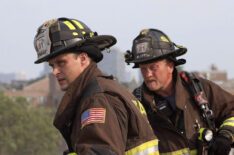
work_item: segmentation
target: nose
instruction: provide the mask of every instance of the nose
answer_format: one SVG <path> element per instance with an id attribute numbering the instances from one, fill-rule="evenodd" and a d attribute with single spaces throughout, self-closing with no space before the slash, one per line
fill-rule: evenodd
<path id="1" fill-rule="evenodd" d="M 58 73 L 60 73 L 59 69 L 57 68 L 59 67 L 53 67 L 53 72 L 52 72 L 55 77 Z"/>
<path id="2" fill-rule="evenodd" d="M 152 75 L 152 71 L 149 69 L 147 69 L 145 75 L 145 77 L 151 77 Z"/>
<path id="3" fill-rule="evenodd" d="M 147 78 L 152 76 L 152 71 L 151 70 L 147 68 L 143 74 L 145 78 L 146 77 Z"/>

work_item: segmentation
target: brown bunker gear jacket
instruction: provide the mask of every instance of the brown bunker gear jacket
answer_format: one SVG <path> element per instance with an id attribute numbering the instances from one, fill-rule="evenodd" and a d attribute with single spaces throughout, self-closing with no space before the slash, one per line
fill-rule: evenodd
<path id="1" fill-rule="evenodd" d="M 143 155 L 158 155 L 158 141 L 147 119 L 146 113 L 140 102 L 124 87 L 119 84 L 110 76 L 104 75 L 97 67 L 96 63 L 92 62 L 71 85 L 65 94 L 60 104 L 55 117 L 54 122 L 55 127 L 60 131 L 68 144 L 70 151 L 78 154 L 85 155 L 89 154 L 128 155 L 142 154 Z"/>
<path id="2" fill-rule="evenodd" d="M 175 99 L 176 109 L 173 116 L 174 122 L 157 108 L 155 101 L 156 102 L 158 95 L 148 89 L 144 83 L 138 88 L 133 91 L 136 96 L 136 90 L 140 88 L 142 92 L 139 94 L 142 94 L 140 99 L 146 110 L 149 118 L 149 120 L 154 131 L 159 140 L 159 149 L 160 155 L 194 155 L 200 153 L 202 145 L 200 141 L 198 141 L 198 135 L 195 126 L 197 121 L 201 128 L 207 128 L 207 125 L 202 116 L 199 108 L 194 101 L 193 98 L 188 90 L 185 86 L 179 74 L 176 73 L 175 80 Z M 234 133 L 234 96 L 224 90 L 217 85 L 210 81 L 203 79 L 202 83 L 207 97 L 210 109 L 213 111 L 215 118 L 215 127 L 220 130 L 224 129 Z"/>

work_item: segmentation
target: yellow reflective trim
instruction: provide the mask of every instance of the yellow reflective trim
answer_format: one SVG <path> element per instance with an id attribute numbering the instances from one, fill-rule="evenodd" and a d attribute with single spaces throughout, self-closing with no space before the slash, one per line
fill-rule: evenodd
<path id="1" fill-rule="evenodd" d="M 94 35 L 94 33 L 92 31 L 90 34 L 90 37 L 93 37 Z"/>
<path id="2" fill-rule="evenodd" d="M 220 127 L 220 128 L 226 125 L 234 126 L 234 117 L 229 117 L 231 118 L 226 119 Z"/>
<path id="3" fill-rule="evenodd" d="M 184 154 L 189 155 L 189 149 L 187 148 L 183 149 L 177 151 L 165 153 L 160 153 L 160 155 L 186 155 Z"/>
<path id="4" fill-rule="evenodd" d="M 70 30 L 75 30 L 76 29 L 74 25 L 69 21 L 64 21 L 63 23 L 67 25 Z"/>
<path id="5" fill-rule="evenodd" d="M 80 29 L 84 29 L 84 28 L 78 21 L 74 20 L 72 20 Z"/>
<path id="6" fill-rule="evenodd" d="M 166 42 L 170 42 L 169 41 L 166 37 L 162 36 L 160 37 L 162 41 Z"/>
<path id="7" fill-rule="evenodd" d="M 199 132 L 199 136 L 198 139 L 202 141 L 203 141 L 202 134 L 205 129 L 206 128 L 200 128 Z"/>
<path id="8" fill-rule="evenodd" d="M 234 123 L 230 122 L 226 122 L 228 123 L 223 123 L 220 127 L 220 128 L 224 126 L 230 126 L 234 127 Z"/>
<path id="9" fill-rule="evenodd" d="M 146 113 L 145 109 L 139 100 L 137 101 L 139 106 L 139 107 L 142 114 L 146 115 Z"/>
<path id="10" fill-rule="evenodd" d="M 79 34 L 77 32 L 73 32 L 74 37 L 75 36 Z"/>
<path id="11" fill-rule="evenodd" d="M 77 153 L 70 153 L 67 155 L 77 155 Z"/>
<path id="12" fill-rule="evenodd" d="M 136 100 L 132 100 L 132 101 L 135 105 L 136 107 L 137 105 L 137 101 Z"/>
<path id="13" fill-rule="evenodd" d="M 149 141 L 138 146 L 132 149 L 125 152 L 125 155 L 134 155 L 142 151 L 155 146 L 157 147 L 157 150 L 153 150 L 155 151 L 149 154 L 152 155 L 159 155 L 158 150 L 158 140 L 153 140 Z"/>
<path id="14" fill-rule="evenodd" d="M 132 101 L 139 110 L 140 110 L 141 114 L 146 115 L 146 112 L 143 106 L 139 100 L 132 100 Z"/>
<path id="15" fill-rule="evenodd" d="M 159 155 L 159 154 L 158 150 L 157 152 L 155 152 L 147 154 L 148 155 Z"/>
<path id="16" fill-rule="evenodd" d="M 228 121 L 234 121 L 234 117 L 233 117 L 226 119 L 224 122 L 224 123 Z"/>
<path id="17" fill-rule="evenodd" d="M 197 151 L 198 152 L 195 148 L 195 150 L 191 150 L 190 153 L 190 155 L 197 155 Z"/>

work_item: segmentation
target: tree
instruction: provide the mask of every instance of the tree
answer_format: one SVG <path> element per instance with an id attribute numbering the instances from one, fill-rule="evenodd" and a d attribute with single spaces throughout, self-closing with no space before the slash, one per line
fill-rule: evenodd
<path id="1" fill-rule="evenodd" d="M 54 155 L 58 154 L 58 148 L 61 144 L 61 137 L 57 130 L 52 126 L 53 114 L 53 110 L 47 107 L 36 107 L 32 106 L 27 102 L 25 98 L 20 97 L 14 98 L 16 99 L 11 99 L 5 96 L 0 91 L 0 155 L 44 155 Z"/>

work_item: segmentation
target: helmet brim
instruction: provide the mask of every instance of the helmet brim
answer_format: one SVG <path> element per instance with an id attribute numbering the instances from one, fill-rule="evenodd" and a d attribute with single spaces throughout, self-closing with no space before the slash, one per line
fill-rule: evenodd
<path id="1" fill-rule="evenodd" d="M 84 42 L 89 41 L 91 41 L 97 43 L 98 48 L 102 51 L 107 48 L 109 48 L 115 44 L 116 44 L 117 41 L 115 37 L 110 35 L 100 35 L 98 36 L 94 36 L 91 38 L 80 40 L 69 45 L 63 48 L 61 48 L 46 56 L 35 61 L 34 63 L 37 64 L 42 63 L 40 62 L 48 61 L 48 60 L 57 56 L 61 54 L 67 53 L 69 50 L 70 49 L 76 46 L 81 46 Z"/>
<path id="2" fill-rule="evenodd" d="M 177 57 L 182 55 L 186 53 L 187 52 L 187 48 L 180 48 L 178 49 L 177 49 L 173 52 L 166 55 L 164 55 L 157 57 L 150 57 L 143 59 L 129 61 L 128 63 L 134 63 L 134 66 L 131 68 L 139 68 L 139 64 L 149 63 L 152 62 L 157 61 L 162 59 L 167 58 L 171 56 L 172 57 Z M 179 65 L 186 63 L 184 61 L 184 58 L 182 63 L 181 59 L 178 60 L 176 60 L 175 64 L 176 66 Z"/>

